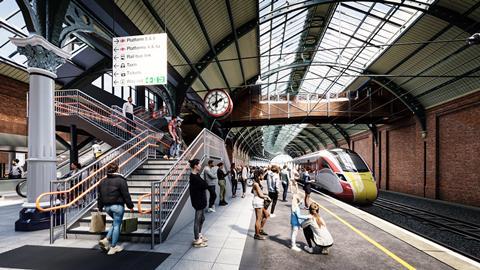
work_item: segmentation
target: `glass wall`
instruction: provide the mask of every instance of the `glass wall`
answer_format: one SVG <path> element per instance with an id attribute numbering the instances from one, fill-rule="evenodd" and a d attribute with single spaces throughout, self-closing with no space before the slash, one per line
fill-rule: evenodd
<path id="1" fill-rule="evenodd" d="M 113 87 L 112 81 L 112 77 L 111 73 L 105 73 L 92 82 L 92 86 L 93 85 L 106 91 L 126 101 L 130 96 L 132 97 L 134 106 L 136 103 L 136 89 L 133 87 Z"/>

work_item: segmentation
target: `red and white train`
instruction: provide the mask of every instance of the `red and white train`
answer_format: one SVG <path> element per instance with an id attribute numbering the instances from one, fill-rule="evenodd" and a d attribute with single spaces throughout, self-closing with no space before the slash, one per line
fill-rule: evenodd
<path id="1" fill-rule="evenodd" d="M 369 204 L 376 200 L 378 193 L 376 183 L 369 167 L 360 155 L 348 149 L 336 148 L 337 149 L 324 150 L 305 155 L 294 159 L 293 162 L 299 171 L 303 167 L 309 167 L 312 171 L 310 177 L 316 181 L 312 185 L 316 188 L 325 191 L 337 198 L 347 202 L 362 204 Z"/>

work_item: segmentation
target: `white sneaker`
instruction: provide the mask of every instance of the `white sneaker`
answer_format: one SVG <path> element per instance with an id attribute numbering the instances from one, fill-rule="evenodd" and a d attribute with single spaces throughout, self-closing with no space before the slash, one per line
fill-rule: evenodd
<path id="1" fill-rule="evenodd" d="M 296 246 L 292 246 L 291 249 L 294 251 L 299 252 L 302 250 L 300 248 L 295 245 Z"/>
<path id="2" fill-rule="evenodd" d="M 119 245 L 116 245 L 118 246 L 112 247 L 110 248 L 107 254 L 110 255 L 114 255 L 114 254 L 122 251 L 123 249 L 124 248 Z"/>
<path id="3" fill-rule="evenodd" d="M 270 214 L 271 219 L 272 218 L 276 217 L 276 215 L 274 214 Z"/>
<path id="4" fill-rule="evenodd" d="M 99 245 L 101 249 L 107 252 L 110 248 L 110 244 L 108 239 L 106 238 L 104 238 L 99 241 Z"/>
<path id="5" fill-rule="evenodd" d="M 215 209 L 212 208 L 208 208 L 207 212 L 216 212 Z"/>
<path id="6" fill-rule="evenodd" d="M 313 252 L 313 248 L 306 246 L 304 246 L 304 250 L 307 251 L 307 252 L 312 254 Z"/>

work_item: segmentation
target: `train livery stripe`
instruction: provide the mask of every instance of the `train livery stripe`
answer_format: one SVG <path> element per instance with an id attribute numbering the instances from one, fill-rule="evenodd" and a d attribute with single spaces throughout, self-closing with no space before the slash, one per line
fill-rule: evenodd
<path id="1" fill-rule="evenodd" d="M 386 254 L 402 265 L 407 269 L 411 270 L 415 270 L 416 268 L 409 264 L 405 261 L 371 238 L 356 228 L 348 222 L 343 219 L 323 206 L 319 204 L 320 207 L 331 215 L 351 229 L 353 231 L 372 244 Z"/>

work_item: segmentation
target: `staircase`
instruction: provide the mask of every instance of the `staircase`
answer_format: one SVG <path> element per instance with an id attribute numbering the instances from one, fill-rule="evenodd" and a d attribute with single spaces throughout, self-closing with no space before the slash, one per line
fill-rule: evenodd
<path id="1" fill-rule="evenodd" d="M 122 235 L 123 240 L 143 242 L 149 239 L 152 247 L 159 241 L 164 240 L 175 226 L 185 226 L 183 218 L 177 225 L 177 219 L 182 212 L 189 197 L 188 193 L 190 169 L 187 161 L 197 157 L 205 166 L 208 159 L 223 160 L 228 171 L 230 164 L 224 141 L 219 137 L 209 131 L 204 129 L 188 147 L 178 160 L 160 160 L 155 157 L 155 138 L 150 131 L 146 130 L 120 146 L 110 151 L 99 159 L 65 180 L 51 180 L 51 191 L 41 194 L 37 199 L 36 204 L 38 211 L 51 211 L 50 241 L 52 244 L 60 233 L 65 239 L 69 235 L 79 237 L 94 237 L 98 240 L 100 233 L 90 233 L 89 228 L 92 210 L 97 206 L 97 187 L 106 177 L 106 165 L 114 162 L 119 164 L 120 173 L 126 176 L 132 198 L 135 205 L 133 215 L 139 218 L 138 230 L 132 233 Z M 48 207 L 41 202 L 50 202 Z M 108 224 L 113 223 L 108 217 Z M 126 215 L 130 215 L 127 210 Z"/>
<path id="2" fill-rule="evenodd" d="M 117 106 L 111 108 L 82 92 L 73 88 L 72 90 L 59 90 L 55 91 L 55 100 L 56 126 L 65 126 L 76 125 L 78 129 L 82 130 L 105 142 L 114 147 L 120 146 L 120 145 L 136 135 L 146 130 L 150 132 L 155 133 L 165 141 L 166 141 L 168 136 L 146 122 L 139 118 L 135 117 L 133 123 L 126 121 L 122 114 L 121 109 Z M 168 142 L 164 142 L 165 147 L 169 145 Z"/>
<path id="3" fill-rule="evenodd" d="M 177 161 L 173 160 L 149 159 L 142 165 L 135 170 L 131 175 L 127 177 L 127 181 L 132 200 L 135 206 L 133 216 L 138 217 L 138 230 L 129 234 L 121 234 L 122 239 L 137 242 L 143 242 L 150 241 L 151 233 L 151 214 L 140 214 L 138 211 L 139 198 L 143 195 L 151 191 L 152 182 L 158 181 L 164 178 L 167 173 L 170 169 Z M 67 235 L 74 235 L 79 238 L 87 236 L 104 234 L 107 232 L 101 233 L 93 233 L 89 232 L 91 214 L 96 206 L 95 204 L 89 212 L 75 223 L 72 227 L 67 230 Z M 150 208 L 151 200 L 149 199 L 145 199 L 140 202 L 143 208 Z M 111 226 L 112 220 L 107 214 L 107 229 Z M 130 214 L 127 208 L 124 216 L 129 216 Z"/>

